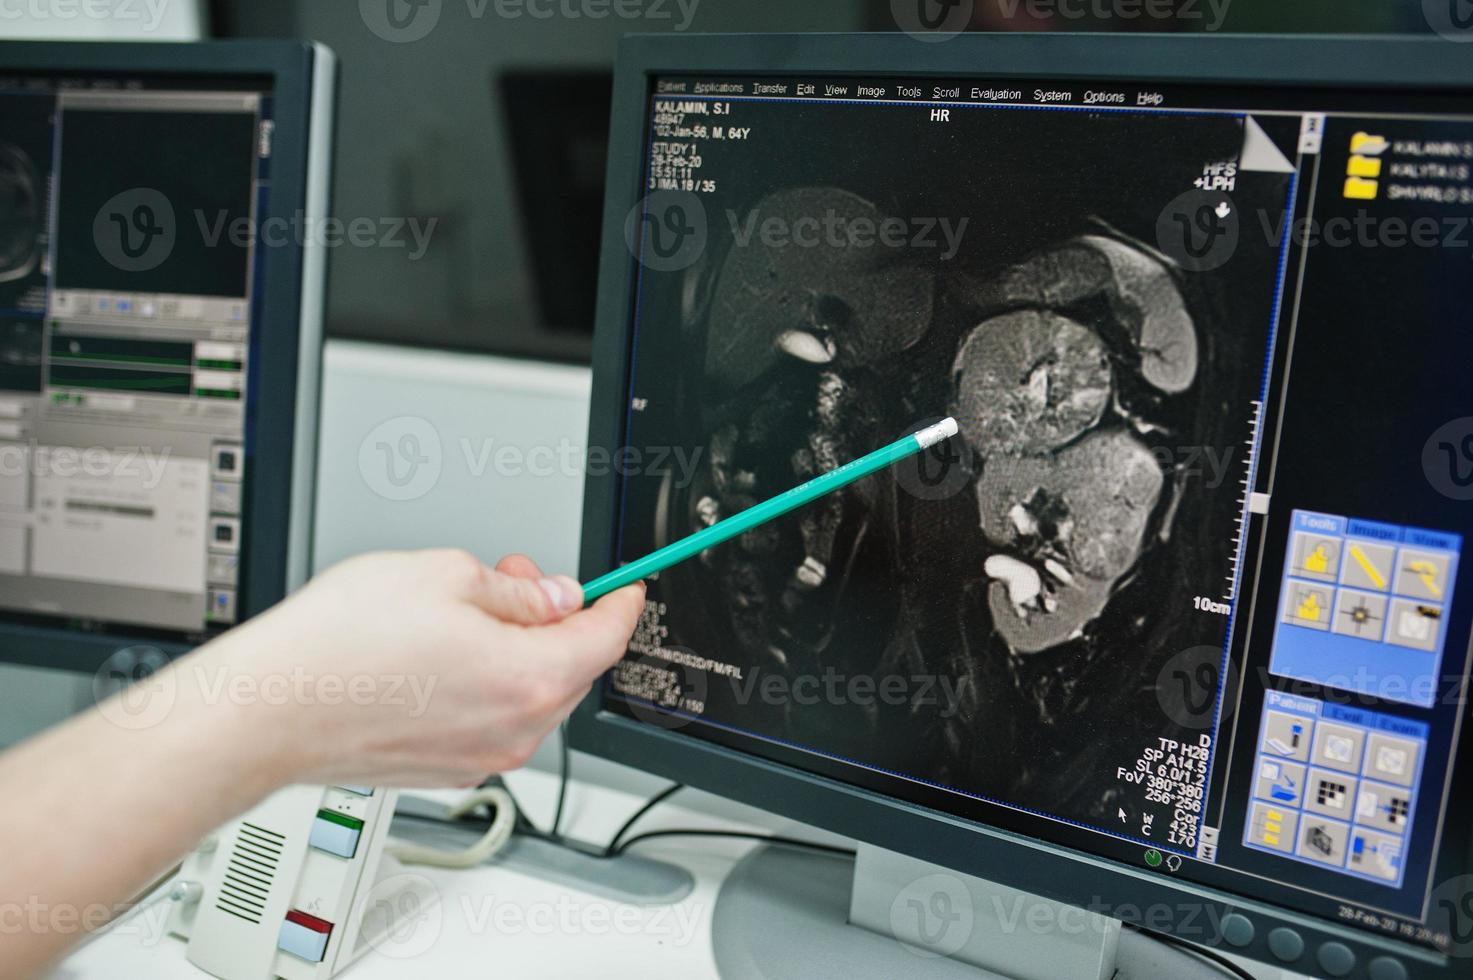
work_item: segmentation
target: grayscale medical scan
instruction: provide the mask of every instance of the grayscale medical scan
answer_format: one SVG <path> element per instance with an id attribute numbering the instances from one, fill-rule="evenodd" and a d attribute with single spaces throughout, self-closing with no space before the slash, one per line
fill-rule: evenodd
<path id="1" fill-rule="evenodd" d="M 946 678 L 908 703 L 868 707 L 731 704 L 728 685 L 713 684 L 702 714 L 879 768 L 1095 825 L 1149 805 L 1115 777 L 1162 737 L 1195 739 L 1212 720 L 1165 710 L 1150 683 L 1170 656 L 1199 646 L 1220 657 L 1225 623 L 1192 610 L 1197 595 L 1231 603 L 1242 493 L 1259 409 L 1281 243 L 1245 234 L 1233 264 L 1209 272 L 1187 273 L 1154 243 L 1161 208 L 1205 174 L 1235 174 L 1234 207 L 1282 213 L 1289 203 L 1297 119 L 1057 111 L 963 111 L 945 128 L 900 107 L 736 103 L 726 123 L 751 125 L 749 142 L 703 146 L 700 174 L 720 187 L 702 199 L 711 229 L 706 263 L 678 283 L 651 277 L 640 298 L 643 329 L 633 391 L 648 399 L 632 421 L 635 446 L 668 438 L 700 447 L 701 464 L 688 486 L 635 481 L 625 507 L 660 515 L 632 552 L 691 533 L 900 436 L 913 421 L 955 416 L 962 435 L 888 480 L 860 486 L 663 576 L 653 590 L 670 641 L 743 668 L 745 680 L 855 673 Z M 806 230 L 813 241 L 769 245 L 765 229 Z M 1040 157 L 1072 161 L 1068 167 L 1039 167 Z M 873 227 L 873 248 L 850 242 Z M 1146 161 L 1118 148 L 1151 147 Z"/>

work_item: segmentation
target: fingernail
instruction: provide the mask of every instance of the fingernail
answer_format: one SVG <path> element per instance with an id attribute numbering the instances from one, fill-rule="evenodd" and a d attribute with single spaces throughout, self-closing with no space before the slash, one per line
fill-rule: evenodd
<path id="1" fill-rule="evenodd" d="M 538 581 L 539 585 L 549 597 L 555 609 L 563 613 L 568 613 L 576 610 L 581 602 L 581 588 L 570 579 L 565 580 L 558 578 L 545 578 Z"/>

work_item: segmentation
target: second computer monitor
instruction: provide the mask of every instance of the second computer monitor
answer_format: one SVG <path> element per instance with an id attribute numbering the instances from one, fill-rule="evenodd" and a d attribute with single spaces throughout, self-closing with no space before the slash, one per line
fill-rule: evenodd
<path id="1" fill-rule="evenodd" d="M 188 45 L 0 44 L 0 219 L 0 657 L 39 665 L 91 669 L 118 652 L 129 665 L 152 662 L 197 644 L 279 600 L 306 577 L 319 374 L 323 231 L 334 74 L 331 54 L 313 46 L 281 43 Z"/>

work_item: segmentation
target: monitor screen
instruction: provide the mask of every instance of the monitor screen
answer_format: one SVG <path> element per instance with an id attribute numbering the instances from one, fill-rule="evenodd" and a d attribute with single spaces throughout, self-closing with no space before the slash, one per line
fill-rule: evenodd
<path id="1" fill-rule="evenodd" d="M 650 79 L 641 199 L 624 228 L 637 257 L 611 565 L 632 560 L 950 414 L 961 436 L 919 458 L 660 575 L 631 648 L 602 691 L 605 711 L 993 827 L 1435 949 L 1451 941 L 1434 916 L 1443 838 L 1468 670 L 1471 581 L 1461 561 L 1473 465 L 1465 367 L 1473 357 L 1470 206 L 1473 202 L 1473 114 L 1448 93 L 926 77 L 663 75 Z"/>
<path id="2" fill-rule="evenodd" d="M 244 561 L 252 450 L 253 340 L 261 317 L 263 281 L 254 223 L 271 193 L 273 102 L 270 79 L 71 73 L 0 74 L 0 453 L 0 615 L 8 621 L 194 642 L 236 622 Z"/>

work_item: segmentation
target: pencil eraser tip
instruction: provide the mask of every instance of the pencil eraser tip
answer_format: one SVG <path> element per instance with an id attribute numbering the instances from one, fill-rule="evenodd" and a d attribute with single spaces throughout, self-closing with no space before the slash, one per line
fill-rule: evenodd
<path id="1" fill-rule="evenodd" d="M 954 418 L 948 418 L 917 433 L 917 438 L 923 449 L 932 447 L 956 435 L 960 429 Z"/>

